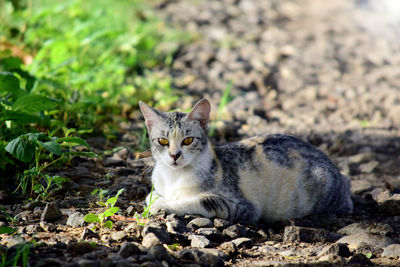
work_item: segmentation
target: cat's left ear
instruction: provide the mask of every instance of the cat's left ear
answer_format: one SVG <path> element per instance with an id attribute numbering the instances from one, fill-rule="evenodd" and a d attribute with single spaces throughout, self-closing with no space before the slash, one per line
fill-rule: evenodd
<path id="1" fill-rule="evenodd" d="M 147 127 L 149 132 L 150 132 L 153 125 L 161 120 L 161 116 L 159 111 L 149 106 L 143 102 L 141 101 L 139 101 L 139 105 L 142 113 L 145 120 L 146 127 Z"/>
<path id="2" fill-rule="evenodd" d="M 188 115 L 188 118 L 192 120 L 196 120 L 200 122 L 200 124 L 204 130 L 206 130 L 209 119 L 210 112 L 211 108 L 209 101 L 206 99 L 202 99 L 196 104 L 192 110 Z"/>

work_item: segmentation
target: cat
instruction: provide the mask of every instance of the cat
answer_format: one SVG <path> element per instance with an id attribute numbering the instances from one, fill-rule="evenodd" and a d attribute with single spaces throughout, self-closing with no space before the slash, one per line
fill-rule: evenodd
<path id="1" fill-rule="evenodd" d="M 350 182 L 322 151 L 308 143 L 289 135 L 277 134 L 255 137 L 224 145 L 213 147 L 206 136 L 211 106 L 206 98 L 197 103 L 189 113 L 175 112 L 163 112 L 155 109 L 142 102 L 139 103 L 148 131 L 152 154 L 156 162 L 151 180 L 155 190 L 145 198 L 147 205 L 151 204 L 150 210 L 152 214 L 162 209 L 169 213 L 174 213 L 180 215 L 195 214 L 210 218 L 220 218 L 232 221 L 250 221 L 255 222 L 259 220 L 272 223 L 293 218 L 300 218 L 311 214 L 328 213 L 344 214 L 353 212 L 353 205 L 350 195 Z"/>

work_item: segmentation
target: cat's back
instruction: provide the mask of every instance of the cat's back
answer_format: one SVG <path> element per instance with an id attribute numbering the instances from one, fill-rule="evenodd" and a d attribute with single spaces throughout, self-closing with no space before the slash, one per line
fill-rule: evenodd
<path id="1" fill-rule="evenodd" d="M 215 148 L 216 155 L 224 172 L 224 181 L 232 185 L 236 185 L 240 193 L 254 205 L 263 219 L 269 221 L 284 220 L 289 218 L 302 217 L 312 213 L 333 212 L 344 213 L 351 212 L 352 204 L 349 193 L 349 183 L 346 177 L 342 175 L 338 169 L 324 153 L 312 145 L 292 136 L 276 134 L 250 138 Z"/>

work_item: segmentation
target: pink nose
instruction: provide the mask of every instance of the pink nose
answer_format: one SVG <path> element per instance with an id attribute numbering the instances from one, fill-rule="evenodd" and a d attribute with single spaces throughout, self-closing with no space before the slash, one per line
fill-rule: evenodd
<path id="1" fill-rule="evenodd" d="M 172 154 L 170 153 L 171 158 L 175 161 L 181 156 L 181 152 L 179 151 L 178 153 L 174 154 Z"/>

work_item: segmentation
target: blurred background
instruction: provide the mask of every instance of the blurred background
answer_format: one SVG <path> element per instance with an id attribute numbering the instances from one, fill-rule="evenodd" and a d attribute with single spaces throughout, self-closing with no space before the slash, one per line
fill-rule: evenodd
<path id="1" fill-rule="evenodd" d="M 398 161 L 400 110 L 400 2 L 395 0 L 344 0 L 330 1 L 308 0 L 237 0 L 145 1 L 139 0 L 101 1 L 0 0 L 0 125 L 0 155 L 4 159 L 0 165 L 4 173 L 8 165 L 20 166 L 15 145 L 13 151 L 10 142 L 16 138 L 26 147 L 33 147 L 31 137 L 27 133 L 44 133 L 46 138 L 77 137 L 85 138 L 93 148 L 108 148 L 124 143 L 133 151 L 145 151 L 148 147 L 142 118 L 137 105 L 140 99 L 160 109 L 188 111 L 197 100 L 206 97 L 211 100 L 213 107 L 210 137 L 216 142 L 226 142 L 257 134 L 283 132 L 301 136 L 331 155 L 343 157 L 371 151 L 388 155 L 394 164 Z M 26 164 L 16 169 L 20 172 L 27 168 Z M 344 169 L 351 172 L 346 162 Z M 20 155 L 29 164 L 33 163 Z"/>

